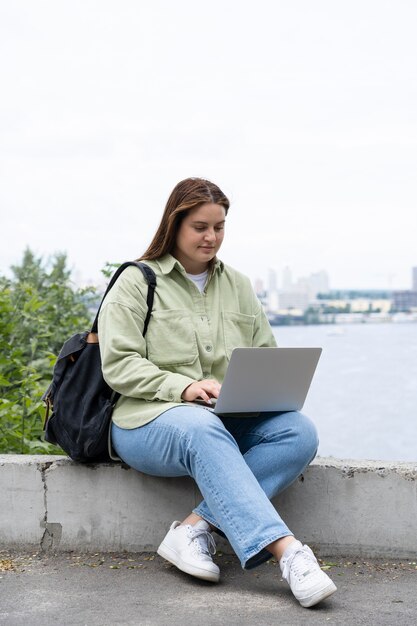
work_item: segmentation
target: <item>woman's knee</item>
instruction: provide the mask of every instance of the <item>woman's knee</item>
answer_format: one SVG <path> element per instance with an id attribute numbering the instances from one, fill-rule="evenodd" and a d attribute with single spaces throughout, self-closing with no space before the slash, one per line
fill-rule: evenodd
<path id="1" fill-rule="evenodd" d="M 297 448 L 308 460 L 312 460 L 316 456 L 319 443 L 318 432 L 316 427 L 312 420 L 304 414 L 297 412 L 294 416 L 293 426 L 294 430 L 294 435 L 297 440 Z"/>

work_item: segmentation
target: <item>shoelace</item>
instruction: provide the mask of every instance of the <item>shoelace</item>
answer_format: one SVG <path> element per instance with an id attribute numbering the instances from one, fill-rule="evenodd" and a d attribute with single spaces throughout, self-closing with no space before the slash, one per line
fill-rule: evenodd
<path id="1" fill-rule="evenodd" d="M 315 569 L 318 565 L 317 561 L 313 554 L 310 554 L 305 547 L 297 549 L 283 562 L 282 577 L 290 583 L 290 579 L 292 574 L 299 579 L 305 576 Z M 301 555 L 301 557 L 293 568 L 293 562 L 296 556 Z"/>
<path id="2" fill-rule="evenodd" d="M 198 552 L 206 554 L 213 555 L 216 553 L 216 546 L 215 541 L 212 535 L 209 531 L 201 529 L 196 529 L 190 526 L 187 529 L 187 534 L 191 542 L 196 541 L 196 544 Z"/>

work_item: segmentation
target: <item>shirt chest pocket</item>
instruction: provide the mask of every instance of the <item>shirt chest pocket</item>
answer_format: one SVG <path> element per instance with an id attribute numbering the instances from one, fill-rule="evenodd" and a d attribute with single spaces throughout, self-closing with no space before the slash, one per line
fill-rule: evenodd
<path id="1" fill-rule="evenodd" d="M 198 350 L 196 336 L 191 317 L 188 311 L 175 309 L 176 310 L 153 311 L 146 336 L 147 350 L 147 355 L 149 360 L 156 365 L 163 367 L 169 367 L 183 365 L 191 365 L 198 359 Z"/>
<path id="2" fill-rule="evenodd" d="M 234 312 L 230 312 L 224 311 L 222 314 L 224 341 L 227 357 L 229 360 L 233 349 L 237 347 L 252 347 L 253 343 L 253 334 L 254 330 L 255 316 Z"/>

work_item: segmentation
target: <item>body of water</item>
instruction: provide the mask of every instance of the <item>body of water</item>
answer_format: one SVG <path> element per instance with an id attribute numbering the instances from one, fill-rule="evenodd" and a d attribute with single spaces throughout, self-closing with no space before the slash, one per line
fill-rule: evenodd
<path id="1" fill-rule="evenodd" d="M 320 439 L 319 455 L 355 459 L 364 459 L 417 462 L 417 324 L 382 324 L 352 324 L 341 327 L 337 325 L 278 327 L 272 328 L 280 347 L 319 346 L 323 351 L 303 411 L 312 418 L 318 428 Z"/>

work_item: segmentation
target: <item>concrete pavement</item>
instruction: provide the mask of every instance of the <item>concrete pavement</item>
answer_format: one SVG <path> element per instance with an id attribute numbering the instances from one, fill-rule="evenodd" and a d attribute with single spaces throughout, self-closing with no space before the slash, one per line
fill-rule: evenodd
<path id="1" fill-rule="evenodd" d="M 154 553 L 29 553 L 0 551 L 0 624 L 6 626 L 106 626 L 115 624 L 125 626 L 162 626 L 197 623 L 212 626 L 278 625 L 289 626 L 325 624 L 340 625 L 415 625 L 417 621 L 417 563 L 410 560 L 345 559 L 326 557 L 320 561 L 338 587 L 338 592 L 330 599 L 312 609 L 303 609 L 294 599 L 285 582 L 281 580 L 279 567 L 274 560 L 252 571 L 243 571 L 234 555 L 218 554 L 215 559 L 221 568 L 221 582 L 216 585 L 197 580 L 182 573 Z"/>

